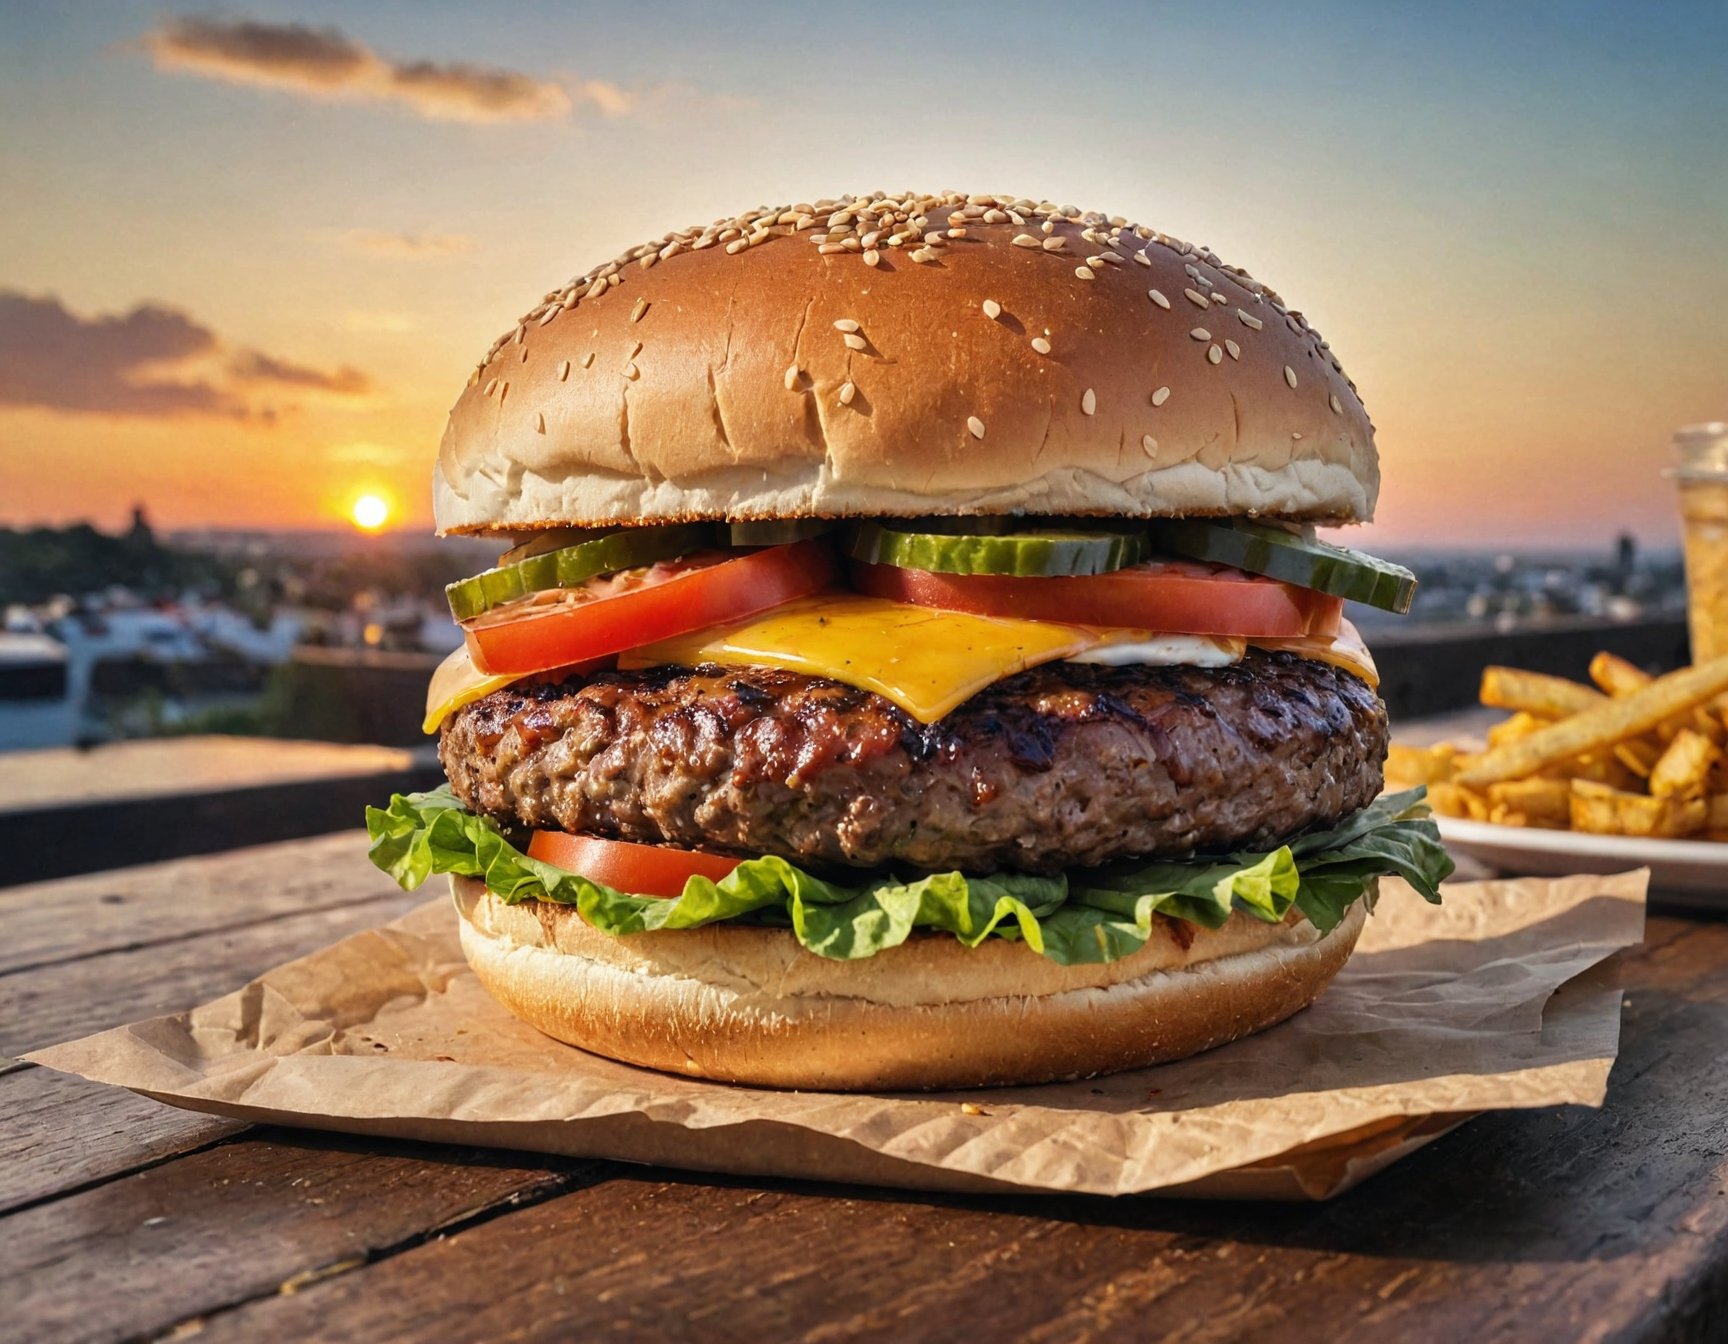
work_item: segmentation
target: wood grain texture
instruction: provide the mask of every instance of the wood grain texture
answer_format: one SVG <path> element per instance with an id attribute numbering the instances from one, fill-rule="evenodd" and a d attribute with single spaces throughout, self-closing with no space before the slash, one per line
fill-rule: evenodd
<path id="1" fill-rule="evenodd" d="M 0 892 L 0 921 L 9 969 L 0 968 L 0 1054 L 12 1055 L 141 1018 L 176 1011 L 238 987 L 272 966 L 398 916 L 425 900 L 422 894 L 403 892 L 367 862 L 363 835 L 352 833 L 169 862 L 115 873 L 41 883 Z"/>
<path id="2" fill-rule="evenodd" d="M 126 1091 L 36 1067 L 25 1067 L 0 1076 L 0 1213 L 119 1175 L 216 1141 L 245 1129 L 243 1122 L 173 1108 Z"/>
<path id="3" fill-rule="evenodd" d="M 6 1320 L 32 1342 L 113 1340 L 151 1336 L 189 1317 L 261 1296 L 284 1294 L 445 1230 L 469 1224 L 516 1204 L 570 1189 L 611 1169 L 594 1163 L 526 1161 L 489 1151 L 375 1142 L 361 1145 L 310 1134 L 252 1130 L 237 1139 L 0 1219 L 0 1256 L 9 1280 Z"/>
<path id="4" fill-rule="evenodd" d="M 772 1183 L 632 1175 L 587 1187 L 317 1283 L 291 1297 L 259 1298 L 202 1322 L 203 1339 L 521 1338 L 620 1337 L 754 1341 L 871 1338 L 1071 1341 L 1156 1338 L 1224 1340 L 1723 1339 L 1728 1332 L 1728 926 L 1657 920 L 1649 946 L 1626 959 L 1631 1000 L 1625 1046 L 1603 1111 L 1574 1108 L 1484 1116 L 1331 1205 L 1180 1204 L 1149 1199 L 944 1199 Z"/>

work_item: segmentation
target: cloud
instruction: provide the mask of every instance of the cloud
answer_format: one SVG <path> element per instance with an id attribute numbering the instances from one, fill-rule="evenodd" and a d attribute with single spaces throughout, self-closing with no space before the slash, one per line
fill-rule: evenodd
<path id="1" fill-rule="evenodd" d="M 327 373 L 246 349 L 219 363 L 225 348 L 214 332 L 183 312 L 155 304 L 144 304 L 121 316 L 82 317 L 68 310 L 57 298 L 0 290 L 0 406 L 35 407 L 62 412 L 164 418 L 190 414 L 272 421 L 276 408 L 254 406 L 248 389 L 271 388 L 347 396 L 369 394 L 374 384 L 363 372 L 346 366 Z"/>
<path id="2" fill-rule="evenodd" d="M 229 373 L 238 381 L 251 384 L 270 384 L 350 396 L 365 395 L 373 390 L 372 380 L 360 370 L 344 365 L 331 373 L 277 359 L 256 350 L 243 350 L 229 362 Z"/>
<path id="3" fill-rule="evenodd" d="M 474 122 L 554 120 L 565 118 L 579 101 L 609 115 L 621 115 L 629 101 L 615 86 L 592 81 L 569 88 L 516 71 L 461 63 L 389 60 L 336 28 L 199 17 L 171 17 L 142 37 L 141 43 L 159 69 L 183 72 L 231 83 L 273 88 L 317 98 L 396 102 L 429 119 Z"/>
<path id="4" fill-rule="evenodd" d="M 351 251 L 373 256 L 402 259 L 437 259 L 475 251 L 476 242 L 470 235 L 454 233 L 413 234 L 365 230 L 351 230 L 341 235 L 341 244 Z"/>

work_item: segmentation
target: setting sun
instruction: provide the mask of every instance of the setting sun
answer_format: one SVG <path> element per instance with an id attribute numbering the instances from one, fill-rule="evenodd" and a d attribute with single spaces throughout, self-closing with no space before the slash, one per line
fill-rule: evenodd
<path id="1" fill-rule="evenodd" d="M 390 506 L 384 498 L 375 494 L 365 494 L 355 500 L 351 509 L 351 518 L 356 526 L 365 531 L 375 531 L 381 528 L 389 518 Z"/>

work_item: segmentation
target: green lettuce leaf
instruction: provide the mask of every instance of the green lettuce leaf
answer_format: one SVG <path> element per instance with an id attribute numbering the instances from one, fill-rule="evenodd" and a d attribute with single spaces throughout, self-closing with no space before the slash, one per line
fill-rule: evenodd
<path id="1" fill-rule="evenodd" d="M 1110 962 L 1140 949 L 1160 915 L 1216 929 L 1237 911 L 1270 923 L 1282 920 L 1293 904 L 1323 931 L 1334 926 L 1381 874 L 1401 875 L 1430 901 L 1439 901 L 1438 885 L 1452 870 L 1418 789 L 1380 799 L 1333 830 L 1307 833 L 1274 850 L 1189 861 L 1127 864 L 1051 877 L 1011 873 L 977 877 L 951 872 L 915 876 L 861 875 L 855 884 L 832 883 L 772 855 L 748 859 L 719 882 L 693 875 L 675 900 L 634 896 L 532 858 L 517 848 L 495 822 L 466 811 L 447 786 L 431 792 L 393 797 L 387 809 L 367 808 L 372 861 L 408 890 L 438 873 L 476 877 L 504 901 L 544 900 L 575 906 L 592 925 L 613 934 L 694 927 L 730 918 L 783 925 L 810 951 L 836 960 L 859 959 L 904 942 L 914 929 L 945 930 L 970 947 L 991 936 L 1017 939 L 1060 964 Z"/>

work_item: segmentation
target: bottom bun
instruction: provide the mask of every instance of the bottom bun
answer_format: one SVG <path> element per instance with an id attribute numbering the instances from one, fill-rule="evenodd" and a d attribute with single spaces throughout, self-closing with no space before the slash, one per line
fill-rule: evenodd
<path id="1" fill-rule="evenodd" d="M 1141 951 L 1112 963 L 1062 967 L 1019 943 L 993 937 L 971 950 L 946 933 L 923 934 L 862 961 L 834 961 L 809 953 L 785 930 L 729 923 L 616 937 L 593 929 L 572 907 L 537 901 L 507 904 L 471 878 L 452 878 L 464 952 L 483 986 L 511 1012 L 550 1036 L 594 1053 L 665 1072 L 740 1084 L 827 1091 L 951 1089 L 1081 1078 L 1180 1059 L 1274 1025 L 1313 1002 L 1348 959 L 1366 918 L 1366 902 L 1355 903 L 1340 924 L 1324 936 L 1297 913 L 1276 925 L 1238 914 L 1216 931 L 1166 920 Z"/>

